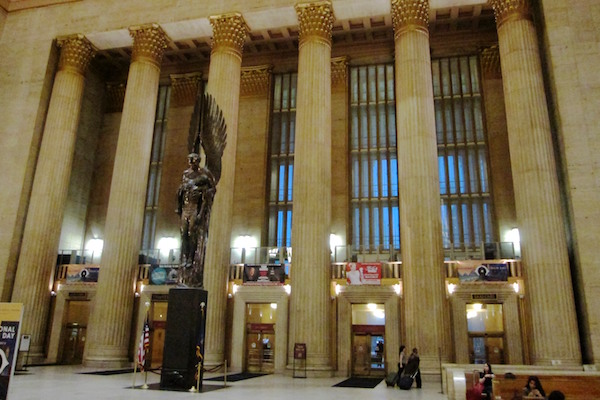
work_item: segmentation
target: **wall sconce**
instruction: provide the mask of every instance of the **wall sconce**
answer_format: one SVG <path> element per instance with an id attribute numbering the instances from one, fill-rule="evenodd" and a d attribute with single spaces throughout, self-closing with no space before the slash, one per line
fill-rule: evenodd
<path id="1" fill-rule="evenodd" d="M 449 295 L 452 295 L 456 289 L 456 287 L 457 285 L 453 283 L 448 283 L 447 286 L 447 290 Z"/>
<path id="2" fill-rule="evenodd" d="M 398 296 L 402 297 L 402 287 L 401 283 L 397 283 L 399 284 L 394 284 L 393 287 L 395 292 Z"/>
<path id="3" fill-rule="evenodd" d="M 341 285 L 337 284 L 335 284 L 335 292 L 336 296 L 340 296 L 339 295 L 341 291 Z"/>
<path id="4" fill-rule="evenodd" d="M 239 285 L 235 284 L 233 284 L 232 287 L 232 293 L 234 296 L 237 292 L 239 288 Z"/>
<path id="5" fill-rule="evenodd" d="M 290 295 L 291 293 L 291 287 L 288 283 L 287 285 L 284 285 L 284 289 L 287 294 Z"/>

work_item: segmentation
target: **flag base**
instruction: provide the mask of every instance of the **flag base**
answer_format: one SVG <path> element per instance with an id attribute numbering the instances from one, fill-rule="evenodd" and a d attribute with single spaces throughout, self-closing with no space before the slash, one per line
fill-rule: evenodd
<path id="1" fill-rule="evenodd" d="M 198 363 L 203 363 L 207 297 L 208 291 L 198 288 L 172 288 L 169 292 L 163 362 L 160 385 L 161 389 L 189 389 L 193 387 L 200 391 L 202 384 L 203 369 L 198 367 Z"/>

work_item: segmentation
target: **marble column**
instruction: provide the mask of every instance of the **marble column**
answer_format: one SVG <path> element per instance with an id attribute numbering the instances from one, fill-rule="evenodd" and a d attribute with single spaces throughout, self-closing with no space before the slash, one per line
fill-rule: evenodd
<path id="1" fill-rule="evenodd" d="M 496 17 L 504 91 L 511 162 L 514 186 L 517 221 L 520 233 L 522 254 L 526 281 L 526 298 L 529 304 L 531 337 L 530 341 L 531 361 L 537 365 L 581 365 L 581 355 L 577 321 L 566 241 L 566 235 L 561 204 L 557 170 L 538 45 L 531 7 L 528 0 L 491 0 Z"/>
<path id="2" fill-rule="evenodd" d="M 439 362 L 448 360 L 449 325 L 447 319 L 443 262 L 437 149 L 428 26 L 429 4 L 428 0 L 392 0 L 392 18 L 395 35 L 395 74 L 399 197 L 404 315 L 406 347 L 418 347 L 423 372 L 439 373 Z"/>
<path id="3" fill-rule="evenodd" d="M 85 81 L 84 75 L 95 50 L 89 41 L 81 34 L 58 38 L 58 45 L 61 49 L 58 70 L 55 77 L 33 185 L 11 301 L 24 304 L 22 332 L 31 334 L 30 360 L 36 360 L 43 357 L 46 326 L 50 301 L 50 292 L 56 264 L 58 247 L 69 185 Z"/>
<path id="4" fill-rule="evenodd" d="M 331 220 L 331 34 L 334 18 L 331 1 L 296 4 L 296 10 L 299 22 L 299 48 L 294 166 L 293 203 L 291 291 L 291 310 L 290 351 L 296 343 L 306 343 L 306 364 L 309 375 L 330 375 L 332 367 L 330 347 L 330 253 L 329 240 Z"/>
<path id="5" fill-rule="evenodd" d="M 499 49 L 497 45 L 484 48 L 480 55 L 482 74 L 483 101 L 485 109 L 489 162 L 489 171 L 492 188 L 491 192 L 493 200 L 498 237 L 502 241 L 506 241 L 507 233 L 517 226 L 514 198 L 514 194 L 507 129 L 507 125 L 501 74 Z"/>
<path id="6" fill-rule="evenodd" d="M 222 111 L 227 127 L 227 142 L 222 159 L 222 171 L 212 209 L 206 253 L 204 279 L 204 288 L 208 291 L 205 354 L 205 366 L 223 364 L 225 353 L 225 336 L 223 330 L 226 325 L 227 291 L 228 285 L 228 270 L 230 258 L 233 200 L 238 123 L 242 54 L 244 41 L 248 32 L 248 27 L 240 14 L 232 13 L 210 17 L 210 22 L 213 29 L 213 39 L 208 81 L 207 92 L 211 94 Z"/>
<path id="7" fill-rule="evenodd" d="M 169 39 L 160 26 L 152 24 L 128 28 L 133 39 L 133 52 L 128 78 L 118 139 L 105 226 L 104 244 L 96 296 L 93 302 L 84 357 L 84 365 L 103 367 L 127 365 L 136 276 L 143 224 L 150 156 L 152 145 L 161 60 Z"/>

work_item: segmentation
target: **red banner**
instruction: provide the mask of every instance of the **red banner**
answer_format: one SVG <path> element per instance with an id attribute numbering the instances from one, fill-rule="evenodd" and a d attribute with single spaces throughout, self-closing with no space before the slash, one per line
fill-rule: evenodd
<path id="1" fill-rule="evenodd" d="M 351 262 L 346 265 L 346 277 L 348 285 L 381 285 L 382 264 L 378 262 L 366 263 L 361 263 Z"/>

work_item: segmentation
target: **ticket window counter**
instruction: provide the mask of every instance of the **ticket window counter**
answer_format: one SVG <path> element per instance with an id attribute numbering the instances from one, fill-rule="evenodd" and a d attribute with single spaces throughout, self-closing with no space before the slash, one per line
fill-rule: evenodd
<path id="1" fill-rule="evenodd" d="M 246 311 L 246 371 L 258 373 L 274 373 L 275 351 L 275 324 L 277 308 L 275 303 L 260 303 L 258 304 L 247 304 Z"/>
<path id="2" fill-rule="evenodd" d="M 352 343 L 351 372 L 352 376 L 385 376 L 385 354 L 384 350 L 385 342 L 385 316 L 383 304 L 352 304 Z"/>
<path id="3" fill-rule="evenodd" d="M 63 340 L 61 364 L 70 365 L 74 365 L 81 364 L 83 359 L 83 354 L 86 338 L 86 331 L 89 315 L 89 306 L 90 302 L 86 300 L 69 300 L 66 306 L 66 324 L 63 330 Z"/>
<path id="4" fill-rule="evenodd" d="M 504 323 L 503 308 L 502 304 L 494 304 L 470 303 L 466 307 L 468 332 L 469 338 L 469 353 L 470 357 L 469 362 L 473 364 L 481 364 L 486 363 L 495 364 L 505 364 L 505 343 Z"/>

